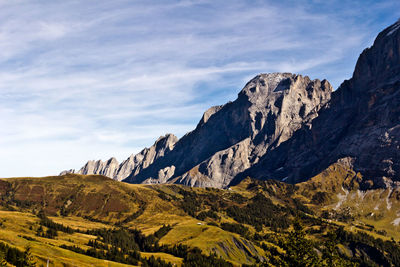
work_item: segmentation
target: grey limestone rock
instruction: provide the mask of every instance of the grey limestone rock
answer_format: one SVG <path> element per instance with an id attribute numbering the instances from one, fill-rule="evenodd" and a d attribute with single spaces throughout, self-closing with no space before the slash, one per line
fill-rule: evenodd
<path id="1" fill-rule="evenodd" d="M 303 127 L 290 138 L 276 149 L 268 153 L 256 164 L 249 169 L 236 176 L 236 182 L 248 175 L 260 179 L 274 178 L 294 183 L 308 179 L 339 159 L 345 157 L 350 157 L 354 159 L 354 169 L 359 172 L 365 177 L 362 184 L 364 188 L 386 187 L 388 179 L 393 182 L 400 181 L 400 20 L 393 25 L 387 28 L 378 35 L 372 47 L 365 49 L 358 59 L 352 78 L 343 82 L 341 86 L 332 95 L 331 101 L 319 112 L 319 116 L 310 123 L 311 127 Z"/>
<path id="2" fill-rule="evenodd" d="M 156 160 L 146 168 L 131 174 L 125 181 L 135 183 L 180 183 L 192 186 L 199 186 L 226 187 L 238 173 L 242 172 L 256 163 L 268 150 L 272 149 L 288 139 L 297 130 L 305 124 L 309 124 L 318 114 L 318 110 L 329 101 L 332 90 L 331 85 L 325 80 L 311 80 L 306 76 L 297 75 L 288 73 L 273 73 L 271 74 L 260 74 L 247 83 L 234 102 L 230 102 L 224 105 L 210 108 L 206 111 L 195 129 L 180 139 L 169 154 Z M 173 166 L 175 170 L 167 169 Z"/>
<path id="3" fill-rule="evenodd" d="M 95 161 L 93 160 L 88 161 L 79 171 L 72 170 L 66 171 L 61 172 L 60 175 L 71 173 L 83 174 L 87 175 L 92 174 L 97 174 L 106 176 L 111 178 L 115 180 L 121 181 L 127 177 L 132 173 L 137 173 L 151 164 L 156 159 L 163 156 L 167 153 L 173 149 L 174 145 L 177 141 L 177 137 L 171 134 L 166 134 L 165 136 L 161 136 L 150 148 L 146 148 L 137 154 L 131 156 L 120 164 L 118 162 L 115 158 L 111 158 L 104 162 L 100 160 Z"/>
<path id="4" fill-rule="evenodd" d="M 361 173 L 365 178 L 361 185 L 365 188 L 387 187 L 400 181 L 400 20 L 379 34 L 372 47 L 364 50 L 358 60 L 352 78 L 343 82 L 339 89 L 332 93 L 332 88 L 327 80 L 312 80 L 308 77 L 289 73 L 260 74 L 248 82 L 238 95 L 237 99 L 224 105 L 212 107 L 205 112 L 195 129 L 178 140 L 174 135 L 167 135 L 157 140 L 155 144 L 119 164 L 113 158 L 106 162 L 90 161 L 76 173 L 92 173 L 103 174 L 118 180 L 133 183 L 178 183 L 192 186 L 224 188 L 241 180 L 247 176 L 260 179 L 275 179 L 295 183 L 309 179 L 340 159 L 351 158 L 352 167 Z"/>
<path id="5" fill-rule="evenodd" d="M 60 176 L 65 175 L 70 173 L 74 174 L 75 173 L 75 169 L 68 169 L 70 170 L 65 170 L 63 171 L 59 174 Z"/>

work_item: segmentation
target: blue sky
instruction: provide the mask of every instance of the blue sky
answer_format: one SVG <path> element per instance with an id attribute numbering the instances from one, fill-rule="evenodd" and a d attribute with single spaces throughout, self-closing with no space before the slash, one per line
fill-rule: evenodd
<path id="1" fill-rule="evenodd" d="M 170 132 L 180 136 L 193 129 L 207 107 L 233 100 L 248 80 L 259 73 L 274 72 L 291 72 L 308 75 L 312 78 L 328 79 L 336 89 L 343 80 L 351 76 L 357 58 L 363 49 L 371 45 L 378 32 L 396 21 L 400 16 L 400 1 L 223 1 L 18 1 L 0 0 L 0 177 L 55 175 L 64 169 L 78 168 L 90 159 L 107 159 L 114 155 L 120 161 L 152 144 L 157 137 Z"/>

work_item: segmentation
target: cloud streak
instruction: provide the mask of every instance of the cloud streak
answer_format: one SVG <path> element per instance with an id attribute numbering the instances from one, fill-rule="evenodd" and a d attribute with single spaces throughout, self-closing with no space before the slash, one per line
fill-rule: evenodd
<path id="1" fill-rule="evenodd" d="M 400 6 L 397 0 L 378 3 L 374 1 L 352 1 L 346 4 L 341 1 L 230 1 L 228 6 L 225 1 L 172 1 L 165 4 L 159 1 L 34 1 L 0 1 L 0 177 L 53 175 L 66 168 L 77 168 L 87 160 L 115 156 L 121 160 L 149 145 L 160 135 L 171 132 L 181 136 L 195 126 L 203 111 L 212 105 L 221 104 L 233 99 L 248 79 L 262 72 L 288 71 L 308 75 L 312 78 L 328 79 L 337 87 L 343 79 L 350 77 L 357 56 L 363 48 L 370 45 L 378 31 L 398 19 Z"/>

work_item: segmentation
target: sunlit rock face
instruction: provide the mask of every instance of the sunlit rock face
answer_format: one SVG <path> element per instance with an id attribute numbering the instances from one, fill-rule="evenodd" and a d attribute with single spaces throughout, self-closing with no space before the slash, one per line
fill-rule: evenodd
<path id="1" fill-rule="evenodd" d="M 192 186 L 227 187 L 235 176 L 257 163 L 261 157 L 291 137 L 295 131 L 308 124 L 318 116 L 318 111 L 329 101 L 332 90 L 331 85 L 325 80 L 311 80 L 306 76 L 297 75 L 288 73 L 273 73 L 271 74 L 261 74 L 249 81 L 239 94 L 236 100 L 221 106 L 213 107 L 206 111 L 195 130 L 187 134 L 178 141 L 171 152 L 155 161 L 146 169 L 138 173 L 134 173 L 125 181 L 133 183 L 179 183 Z"/>
<path id="2" fill-rule="evenodd" d="M 173 149 L 175 143 L 177 142 L 178 138 L 171 133 L 161 137 L 149 148 L 144 149 L 136 155 L 132 155 L 120 164 L 118 162 L 114 157 L 104 162 L 100 160 L 89 160 L 82 168 L 77 171 L 73 169 L 61 172 L 60 176 L 68 173 L 74 173 L 87 175 L 94 174 L 103 175 L 111 178 L 120 181 L 126 178 L 131 174 L 137 174 L 143 169 L 147 167 L 160 157 L 161 157 Z"/>
<path id="3" fill-rule="evenodd" d="M 130 183 L 178 183 L 192 186 L 225 188 L 242 180 L 247 176 L 259 179 L 275 179 L 293 183 L 304 181 L 319 173 L 342 158 L 350 158 L 354 169 L 362 174 L 361 189 L 380 187 L 390 187 L 400 182 L 400 20 L 380 33 L 371 47 L 364 50 L 358 60 L 352 78 L 343 82 L 335 93 L 327 80 L 312 80 L 306 76 L 287 73 L 260 74 L 250 80 L 240 92 L 237 99 L 224 105 L 212 107 L 206 111 L 195 129 L 179 139 L 171 134 L 161 138 L 151 147 L 119 164 L 113 158 L 106 162 L 96 161 L 89 161 L 78 173 L 88 174 L 92 173 L 101 174 Z"/>
<path id="4" fill-rule="evenodd" d="M 311 122 L 310 127 L 303 127 L 286 142 L 260 159 L 258 164 L 237 177 L 238 181 L 242 177 L 248 175 L 262 179 L 268 178 L 281 179 L 291 182 L 297 182 L 305 180 L 318 173 L 340 158 L 349 157 L 354 158 L 354 168 L 363 174 L 364 179 L 362 183 L 362 188 L 387 187 L 389 183 L 396 184 L 400 179 L 400 20 L 380 33 L 377 37 L 372 47 L 365 49 L 358 59 L 353 76 L 350 80 L 346 80 L 332 95 L 331 101 L 319 112 L 319 116 Z"/>

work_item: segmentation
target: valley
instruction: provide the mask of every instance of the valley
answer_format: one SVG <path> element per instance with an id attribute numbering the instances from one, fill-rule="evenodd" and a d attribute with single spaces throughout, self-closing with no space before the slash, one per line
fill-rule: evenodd
<path id="1" fill-rule="evenodd" d="M 61 176 L 38 178 L 20 178 L 0 180 L 1 212 L 0 241 L 22 250 L 29 246 L 37 263 L 45 264 L 48 258 L 53 266 L 123 266 L 123 261 L 128 262 L 127 254 L 118 260 L 100 254 L 94 257 L 93 250 L 100 253 L 107 245 L 111 251 L 114 245 L 122 251 L 124 235 L 117 231 L 123 231 L 132 240 L 139 246 L 131 250 L 140 253 L 135 256 L 136 264 L 149 264 L 151 256 L 165 264 L 192 266 L 188 257 L 193 249 L 200 249 L 203 257 L 199 261 L 211 256 L 216 262 L 221 258 L 220 266 L 263 264 L 267 266 L 281 266 L 295 259 L 287 242 L 296 231 L 296 225 L 301 225 L 302 241 L 306 241 L 306 247 L 314 247 L 320 256 L 310 255 L 310 259 L 319 260 L 319 264 L 328 266 L 324 254 L 331 234 L 335 233 L 335 246 L 339 251 L 335 260 L 343 259 L 342 265 L 375 264 L 389 266 L 398 264 L 397 254 L 400 250 L 399 219 L 399 189 L 381 189 L 360 191 L 359 184 L 362 175 L 354 171 L 348 164 L 346 160 L 342 160 L 308 181 L 293 185 L 272 180 L 262 181 L 247 178 L 237 185 L 225 190 L 212 188 L 193 188 L 180 185 L 134 185 L 118 182 L 103 176 L 68 174 Z M 104 232 L 108 232 L 120 235 L 118 246 L 104 239 Z M 95 249 L 89 244 L 95 240 L 103 245 Z M 43 223 L 43 216 L 52 222 L 50 227 Z M 55 235 L 47 235 L 48 229 L 57 229 Z M 40 226 L 44 234 L 38 234 Z M 153 263 L 149 266 L 165 266 Z M 180 245 L 181 252 L 175 251 Z M 368 251 L 375 250 L 373 255 Z"/>

